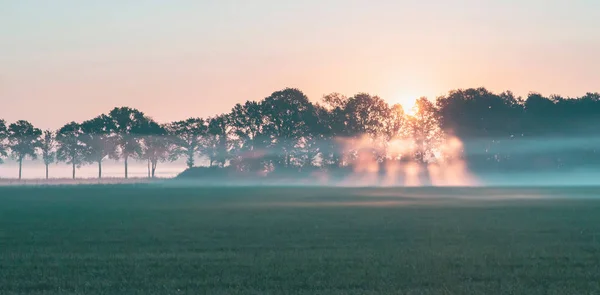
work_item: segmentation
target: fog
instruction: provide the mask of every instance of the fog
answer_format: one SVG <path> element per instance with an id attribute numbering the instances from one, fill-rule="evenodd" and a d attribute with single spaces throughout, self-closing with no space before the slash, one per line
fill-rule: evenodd
<path id="1" fill-rule="evenodd" d="M 335 142 L 342 167 L 322 169 L 322 157 L 316 156 L 315 167 L 274 169 L 243 174 L 235 172 L 233 168 L 193 168 L 199 172 L 180 179 L 181 183 L 204 185 L 302 185 L 364 187 L 380 186 L 385 187 L 453 186 L 457 187 L 480 186 L 586 186 L 600 184 L 600 157 L 594 148 L 600 145 L 600 138 L 548 138 L 526 139 L 519 137 L 501 140 L 482 139 L 465 142 L 451 136 L 435 143 L 435 148 L 426 153 L 421 151 L 415 140 L 397 139 L 388 140 L 366 137 L 347 139 L 338 137 Z M 174 178 L 186 170 L 185 158 L 172 162 L 158 163 L 156 178 Z M 22 173 L 24 179 L 45 179 L 45 168 L 41 160 L 24 160 Z M 103 178 L 124 178 L 124 164 L 120 162 L 106 159 L 103 163 Z M 248 160 L 275 159 L 283 157 L 280 150 L 264 149 L 237 155 Z M 72 168 L 69 164 L 59 163 L 49 165 L 49 174 L 52 179 L 71 179 Z M 129 161 L 129 178 L 148 178 L 148 167 L 146 161 Z M 18 164 L 13 160 L 8 159 L 0 167 L 0 179 L 14 179 L 18 178 Z M 76 168 L 77 179 L 92 179 L 98 176 L 98 165 L 91 164 Z M 196 166 L 208 166 L 208 159 L 196 158 Z M 414 154 L 422 156 L 421 161 L 414 161 Z M 320 149 L 332 144 L 321 142 Z M 218 170 L 227 171 L 222 174 Z"/>
<path id="2" fill-rule="evenodd" d="M 42 161 L 23 160 L 22 179 L 41 179 L 45 178 L 45 167 Z M 169 178 L 174 177 L 186 169 L 185 162 L 178 161 L 171 163 L 159 163 L 156 172 L 156 177 L 161 178 Z M 102 174 L 103 178 L 124 178 L 124 163 L 106 159 L 102 166 Z M 68 179 L 72 178 L 72 166 L 64 163 L 56 163 L 49 166 L 49 178 L 56 179 Z M 128 172 L 130 178 L 140 178 L 148 176 L 147 162 L 135 161 L 129 161 Z M 10 160 L 6 160 L 4 164 L 0 165 L 0 178 L 9 179 L 18 179 L 18 164 Z M 84 165 L 76 169 L 76 177 L 85 179 L 98 177 L 98 169 L 97 165 L 92 164 L 88 165 Z"/>

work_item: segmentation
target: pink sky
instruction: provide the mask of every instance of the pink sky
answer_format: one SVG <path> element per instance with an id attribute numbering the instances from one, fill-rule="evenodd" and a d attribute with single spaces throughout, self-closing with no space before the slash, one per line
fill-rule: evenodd
<path id="1" fill-rule="evenodd" d="M 268 0 L 252 2 L 220 1 L 208 4 L 203 1 L 149 1 L 144 5 L 136 1 L 111 1 L 93 2 L 59 0 L 44 4 L 30 0 L 21 0 L 8 3 L 0 14 L 0 116 L 10 122 L 25 118 L 41 128 L 58 128 L 68 121 L 83 121 L 117 106 L 133 106 L 162 122 L 197 116 L 205 117 L 229 111 L 234 104 L 248 100 L 259 100 L 287 86 L 301 88 L 314 102 L 331 91 L 350 95 L 363 91 L 379 95 L 391 103 L 409 104 L 420 95 L 435 98 L 451 89 L 483 86 L 494 91 L 512 90 L 519 95 L 526 95 L 529 91 L 576 96 L 600 90 L 600 5 L 593 1 L 476 1 L 462 0 L 450 5 L 445 1 L 369 1 L 349 0 L 307 1 L 295 4 Z"/>

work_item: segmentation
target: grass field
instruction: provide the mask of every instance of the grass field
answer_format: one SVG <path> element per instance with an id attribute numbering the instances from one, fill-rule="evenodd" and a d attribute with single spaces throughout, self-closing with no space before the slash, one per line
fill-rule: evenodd
<path id="1" fill-rule="evenodd" d="M 399 189 L 289 188 L 180 188 L 155 185 L 106 185 L 96 186 L 0 187 L 0 294 L 364 294 L 600 294 L 600 188 L 458 189 L 429 188 Z"/>

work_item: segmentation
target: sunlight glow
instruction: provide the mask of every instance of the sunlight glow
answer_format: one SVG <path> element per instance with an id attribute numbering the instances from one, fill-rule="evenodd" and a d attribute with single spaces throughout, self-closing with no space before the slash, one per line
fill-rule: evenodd
<path id="1" fill-rule="evenodd" d="M 410 116 L 414 116 L 415 115 L 417 111 L 416 104 L 418 97 L 408 97 L 404 99 L 403 99 L 401 103 L 405 113 Z"/>
<path id="2" fill-rule="evenodd" d="M 397 104 L 401 105 L 405 114 L 410 115 L 414 115 L 416 111 L 414 107 L 418 98 L 423 95 L 419 95 L 417 91 L 402 91 L 404 92 L 399 92 L 391 98 L 390 105 Z"/>

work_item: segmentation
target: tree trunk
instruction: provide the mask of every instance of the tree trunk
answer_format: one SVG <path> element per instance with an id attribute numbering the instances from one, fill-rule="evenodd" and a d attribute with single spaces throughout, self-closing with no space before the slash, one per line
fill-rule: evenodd
<path id="1" fill-rule="evenodd" d="M 49 165 L 47 164 L 45 164 L 45 170 L 46 180 L 50 179 L 49 178 Z"/>
<path id="2" fill-rule="evenodd" d="M 100 161 L 102 160 L 98 161 L 98 179 L 101 179 L 102 177 L 102 161 Z"/>
<path id="3" fill-rule="evenodd" d="M 148 174 L 148 178 L 151 178 L 151 162 L 149 157 L 148 160 L 147 164 Z"/>
<path id="4" fill-rule="evenodd" d="M 194 154 L 192 153 L 188 153 L 187 157 L 188 157 L 186 164 L 187 164 L 188 168 L 193 168 L 194 164 Z"/>
<path id="5" fill-rule="evenodd" d="M 152 167 L 151 176 L 153 178 L 155 178 L 155 173 L 157 165 L 157 161 L 153 161 L 152 163 Z"/>
<path id="6" fill-rule="evenodd" d="M 22 176 L 22 164 L 23 158 L 21 157 L 19 157 L 19 180 L 21 180 Z"/>
<path id="7" fill-rule="evenodd" d="M 128 179 L 128 156 L 125 156 L 124 161 L 125 159 L 124 163 L 125 171 L 125 179 Z"/>
<path id="8" fill-rule="evenodd" d="M 73 159 L 72 168 L 72 178 L 75 179 L 76 175 L 76 165 Z"/>

